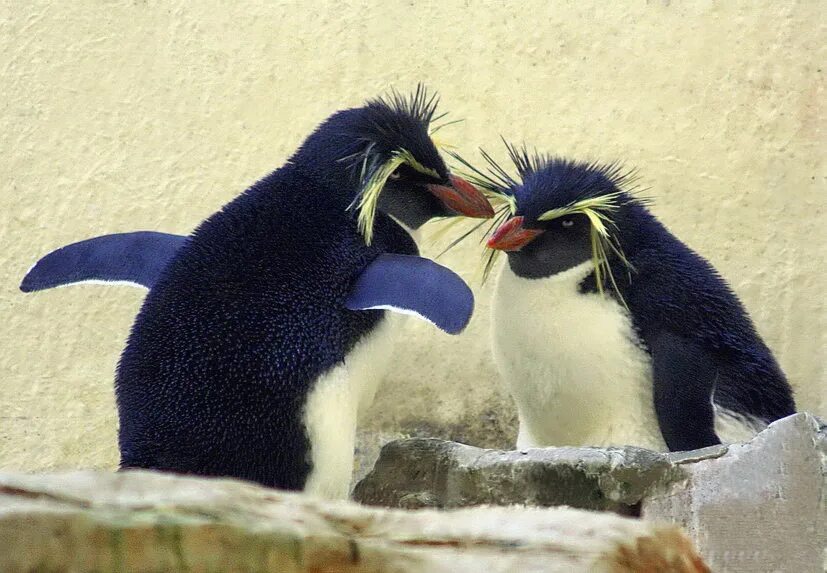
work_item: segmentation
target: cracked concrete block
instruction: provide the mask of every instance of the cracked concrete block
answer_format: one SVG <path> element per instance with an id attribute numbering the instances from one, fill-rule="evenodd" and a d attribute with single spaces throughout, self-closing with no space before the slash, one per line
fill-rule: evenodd
<path id="1" fill-rule="evenodd" d="M 773 571 L 817 572 L 827 570 L 827 427 L 815 417 L 801 413 L 775 422 L 748 443 L 728 445 L 724 451 L 682 454 L 671 458 L 685 473 L 686 478 L 652 493 L 642 501 L 643 519 L 671 521 L 684 527 L 714 570 L 736 572 Z"/>
<path id="2" fill-rule="evenodd" d="M 133 572 L 277 571 L 281 573 L 440 572 L 497 572 L 526 571 L 615 573 L 641 571 L 688 573 L 709 571 L 679 528 L 671 525 L 648 523 L 613 515 L 558 508 L 551 509 L 488 507 L 445 512 L 388 510 L 320 500 L 298 494 L 286 493 L 232 480 L 202 479 L 133 471 L 116 474 L 88 472 L 51 475 L 0 474 L 0 569 L 3 573 L 104 571 Z"/>

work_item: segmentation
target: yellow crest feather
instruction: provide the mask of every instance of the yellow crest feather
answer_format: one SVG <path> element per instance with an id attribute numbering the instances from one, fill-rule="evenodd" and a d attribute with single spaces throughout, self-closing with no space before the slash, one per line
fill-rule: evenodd
<path id="1" fill-rule="evenodd" d="M 358 204 L 358 215 L 357 222 L 358 230 L 363 236 L 367 245 L 372 244 L 373 228 L 379 196 L 386 183 L 388 178 L 399 166 L 406 164 L 419 173 L 438 179 L 439 175 L 435 170 L 423 165 L 406 149 L 400 149 L 393 152 L 388 160 L 373 171 L 368 177 L 362 188 Z"/>
<path id="2" fill-rule="evenodd" d="M 617 210 L 619 206 L 617 200 L 622 196 L 621 192 L 608 194 L 584 199 L 563 207 L 550 210 L 539 216 L 538 220 L 547 221 L 576 214 L 581 214 L 587 217 L 591 225 L 592 262 L 594 266 L 596 283 L 599 293 L 604 295 L 604 278 L 608 278 L 621 302 L 626 305 L 620 292 L 612 272 L 609 260 L 609 250 L 615 253 L 622 262 L 630 269 L 631 265 L 624 255 L 620 246 L 612 236 L 609 228 L 612 224 L 611 213 Z"/>
<path id="3" fill-rule="evenodd" d="M 393 154 L 390 159 L 383 164 L 374 171 L 363 186 L 358 205 L 358 215 L 357 222 L 358 230 L 363 236 L 367 245 L 372 243 L 373 227 L 379 196 L 388 178 L 405 160 L 398 154 Z"/>

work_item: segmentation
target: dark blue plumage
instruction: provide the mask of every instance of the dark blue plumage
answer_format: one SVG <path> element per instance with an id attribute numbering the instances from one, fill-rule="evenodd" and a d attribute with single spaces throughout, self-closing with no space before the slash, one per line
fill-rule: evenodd
<path id="1" fill-rule="evenodd" d="M 746 310 L 717 271 L 704 259 L 671 234 L 643 205 L 624 194 L 621 209 L 613 218 L 616 222 L 618 239 L 633 269 L 629 274 L 616 259 L 612 264 L 620 293 L 628 306 L 636 329 L 654 357 L 655 403 L 664 437 L 671 450 L 686 450 L 717 443 L 713 428 L 712 396 L 715 404 L 732 412 L 767 423 L 794 413 L 795 407 L 789 384 L 771 352 L 759 336 Z M 595 289 L 593 274 L 582 288 Z"/>
<path id="2" fill-rule="evenodd" d="M 147 297 L 133 327 L 117 372 L 116 391 L 120 420 L 119 439 L 123 468 L 149 468 L 204 475 L 231 476 L 291 490 L 306 487 L 315 457 L 330 455 L 330 445 L 311 442 L 313 432 L 355 433 L 350 420 L 328 428 L 323 416 L 337 417 L 337 412 L 309 412 L 308 396 L 316 392 L 321 379 L 340 368 L 355 377 L 348 355 L 385 321 L 383 310 L 350 310 L 346 303 L 363 271 L 384 254 L 415 256 L 418 249 L 409 234 L 389 214 L 413 228 L 432 217 L 456 214 L 435 197 L 454 192 L 456 186 L 427 134 L 435 103 L 419 91 L 411 100 L 373 101 L 362 107 L 336 113 L 313 133 L 285 166 L 264 178 L 199 226 L 165 269 Z M 373 222 L 373 236 L 369 246 L 357 228 L 355 205 L 373 173 L 400 148 L 416 159 L 416 166 L 401 165 L 383 189 L 397 198 L 379 206 Z M 478 216 L 480 198 L 464 189 L 457 205 Z M 351 396 L 360 382 L 334 379 L 332 391 Z M 468 290 L 455 320 L 466 323 L 472 309 Z M 329 408 L 351 408 L 327 397 Z M 347 492 L 340 483 L 334 484 L 336 496 Z M 407 288 L 421 288 L 413 281 Z"/>
<path id="3" fill-rule="evenodd" d="M 509 251 L 509 264 L 516 275 L 535 280 L 551 277 L 585 263 L 592 258 L 592 225 L 582 210 L 550 218 L 543 215 L 594 198 L 609 198 L 602 212 L 606 215 L 611 242 L 605 242 L 611 276 L 604 273 L 602 290 L 628 311 L 637 336 L 651 357 L 653 403 L 662 435 L 670 450 L 694 449 L 720 442 L 714 426 L 718 412 L 759 426 L 795 412 L 791 389 L 776 361 L 756 331 L 744 307 L 713 267 L 668 231 L 633 194 L 624 190 L 631 178 L 616 166 L 603 166 L 535 155 L 510 147 L 521 181 L 504 176 L 486 181 L 492 189 L 516 198 L 516 212 L 488 244 Z M 595 272 L 589 272 L 579 287 L 583 295 L 599 293 Z"/>
<path id="4" fill-rule="evenodd" d="M 142 467 L 205 475 L 226 475 L 289 489 L 302 489 L 309 471 L 308 444 L 300 418 L 309 385 L 324 372 L 344 360 L 349 350 L 382 319 L 382 311 L 349 311 L 343 306 L 352 283 L 375 256 L 387 252 L 412 255 L 418 251 L 408 234 L 383 214 L 377 220 L 374 244 L 368 248 L 357 233 L 352 218 L 342 215 L 353 197 L 320 184 L 295 165 L 289 165 L 262 180 L 200 226 L 150 292 L 136 320 L 118 370 L 116 388 L 120 420 L 120 444 L 123 467 Z"/>

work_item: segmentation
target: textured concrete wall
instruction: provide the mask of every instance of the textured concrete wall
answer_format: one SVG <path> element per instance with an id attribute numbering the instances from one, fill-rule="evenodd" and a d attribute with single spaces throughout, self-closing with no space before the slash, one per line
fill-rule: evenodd
<path id="1" fill-rule="evenodd" d="M 0 0 L 0 189 L 0 467 L 29 469 L 112 465 L 116 459 L 112 372 L 143 294 L 129 288 L 84 286 L 24 296 L 16 283 L 38 256 L 62 244 L 103 233 L 142 228 L 185 233 L 256 179 L 279 165 L 316 123 L 333 111 L 395 86 L 406 89 L 422 79 L 441 92 L 445 109 L 468 120 L 450 129 L 450 138 L 468 153 L 481 144 L 500 152 L 498 135 L 578 158 L 621 159 L 638 168 L 656 203 L 654 211 L 679 236 L 713 262 L 740 295 L 796 387 L 800 406 L 826 413 L 824 271 L 825 250 L 824 63 L 827 59 L 823 2 L 521 2 L 204 2 L 60 2 Z M 487 349 L 489 289 L 478 287 L 476 245 L 470 244 L 443 259 L 471 281 L 478 294 L 478 312 L 466 334 L 455 339 L 413 322 L 369 422 L 374 428 L 449 436 L 480 444 L 502 445 L 513 413 L 501 391 Z M 434 255 L 445 239 L 424 248 Z"/>

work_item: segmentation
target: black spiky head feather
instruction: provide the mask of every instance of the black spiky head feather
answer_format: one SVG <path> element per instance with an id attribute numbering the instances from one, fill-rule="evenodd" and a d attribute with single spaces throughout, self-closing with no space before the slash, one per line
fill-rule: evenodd
<path id="1" fill-rule="evenodd" d="M 387 96 L 368 100 L 362 111 L 362 118 L 357 127 L 358 135 L 365 142 L 365 149 L 361 150 L 370 160 L 372 155 L 378 159 L 402 150 L 407 151 L 419 164 L 443 177 L 447 177 L 447 168 L 431 135 L 433 121 L 445 115 L 436 116 L 438 97 L 435 93 L 430 94 L 420 84 L 412 94 L 406 96 L 394 90 Z M 350 164 L 358 165 L 358 161 Z"/>
<path id="2" fill-rule="evenodd" d="M 508 216 L 517 215 L 522 216 L 529 222 L 548 220 L 549 215 L 582 206 L 611 211 L 629 202 L 641 200 L 633 195 L 636 176 L 634 171 L 625 169 L 618 163 L 581 162 L 542 153 L 505 142 L 509 157 L 514 166 L 514 174 L 500 164 L 485 150 L 480 151 L 487 165 L 482 169 L 475 167 L 456 153 L 451 153 L 463 166 L 470 181 L 490 194 L 492 198 L 508 207 Z"/>
<path id="3" fill-rule="evenodd" d="M 440 126 L 434 126 L 445 114 L 436 115 L 438 96 L 419 84 L 413 93 L 407 96 L 393 89 L 388 96 L 368 100 L 362 107 L 338 111 L 319 126 L 290 160 L 295 164 L 301 164 L 323 178 L 332 185 L 345 188 L 352 201 L 350 208 L 358 213 L 359 229 L 370 244 L 378 197 L 387 179 L 399 166 L 403 165 L 440 182 L 448 181 L 449 173 L 432 135 Z"/>
<path id="4" fill-rule="evenodd" d="M 483 168 L 476 168 L 457 154 L 451 154 L 465 167 L 467 179 L 485 191 L 493 202 L 500 203 L 489 233 L 511 216 L 522 216 L 526 227 L 542 228 L 544 223 L 562 217 L 580 215 L 587 217 L 591 225 L 592 257 L 599 291 L 603 292 L 605 283 L 609 283 L 620 296 L 609 260 L 617 258 L 631 270 L 631 265 L 626 258 L 618 238 L 617 215 L 626 205 L 645 203 L 643 199 L 634 195 L 635 172 L 625 169 L 618 163 L 605 164 L 573 161 L 529 150 L 526 146 L 519 147 L 504 141 L 516 174 L 512 173 L 494 160 L 490 154 L 480 150 L 487 165 Z M 491 271 L 499 251 L 488 249 L 483 274 L 484 280 Z"/>

